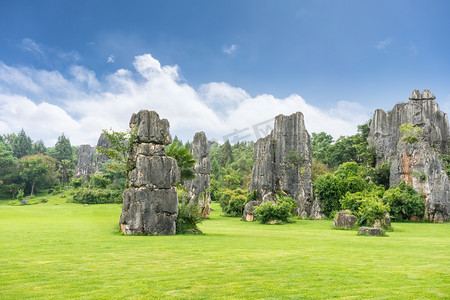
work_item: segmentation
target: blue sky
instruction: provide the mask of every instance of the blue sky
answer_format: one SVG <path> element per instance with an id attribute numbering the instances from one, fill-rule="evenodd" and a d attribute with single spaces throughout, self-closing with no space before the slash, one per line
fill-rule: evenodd
<path id="1" fill-rule="evenodd" d="M 204 130 L 210 138 L 219 140 L 236 130 L 250 130 L 245 135 L 257 138 L 252 126 L 269 120 L 279 113 L 290 114 L 298 110 L 303 111 L 309 132 L 326 131 L 336 137 L 354 133 L 357 125 L 367 120 L 375 108 L 391 109 L 395 103 L 406 101 L 413 89 L 431 89 L 444 112 L 450 109 L 450 17 L 450 1 L 159 1 L 17 1 L 0 2 L 0 134 L 23 129 L 35 139 L 42 139 L 50 146 L 63 131 L 76 144 L 95 143 L 102 128 L 126 129 L 131 112 L 141 109 L 154 109 L 170 121 L 172 133 L 188 140 L 197 130 Z"/>

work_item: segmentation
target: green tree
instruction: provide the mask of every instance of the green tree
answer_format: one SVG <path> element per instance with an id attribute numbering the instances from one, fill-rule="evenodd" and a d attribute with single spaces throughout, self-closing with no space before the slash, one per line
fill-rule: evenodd
<path id="1" fill-rule="evenodd" d="M 31 155 L 32 153 L 32 142 L 31 138 L 27 136 L 24 130 L 22 129 L 17 136 L 15 134 L 11 134 L 7 136 L 7 138 L 9 142 L 13 152 L 13 155 L 18 158 L 20 158 L 27 155 Z"/>
<path id="2" fill-rule="evenodd" d="M 128 158 L 133 146 L 134 141 L 137 137 L 137 127 L 133 128 L 135 129 L 130 129 L 124 132 L 118 132 L 111 130 L 102 130 L 106 137 L 111 143 L 111 148 L 106 148 L 96 147 L 97 153 L 109 156 L 115 163 L 111 163 L 106 166 L 108 169 L 112 170 L 126 174 L 134 168 L 134 166 L 130 165 L 128 161 Z"/>
<path id="3" fill-rule="evenodd" d="M 70 141 L 63 133 L 61 136 L 59 136 L 54 148 L 54 156 L 58 161 L 67 160 L 72 161 L 73 157 L 73 150 Z"/>
<path id="4" fill-rule="evenodd" d="M 32 153 L 35 154 L 46 154 L 47 148 L 45 146 L 43 141 L 41 140 L 37 140 L 39 141 L 34 142 L 32 146 Z"/>
<path id="5" fill-rule="evenodd" d="M 333 141 L 333 137 L 331 135 L 324 133 L 326 132 L 314 133 L 313 131 L 312 136 L 311 142 L 312 150 L 312 155 L 314 159 L 322 163 L 327 161 L 328 150 L 331 145 L 332 145 Z"/>
<path id="6" fill-rule="evenodd" d="M 220 165 L 221 167 L 225 167 L 228 163 L 229 164 L 233 162 L 232 150 L 230 142 L 228 140 L 222 145 L 221 149 L 220 158 Z"/>
<path id="7" fill-rule="evenodd" d="M 14 156 L 12 151 L 9 146 L 2 141 L 0 141 L 0 194 L 10 194 L 14 197 L 15 192 L 19 189 L 17 182 L 19 174 L 18 159 Z"/>
<path id="8" fill-rule="evenodd" d="M 25 156 L 20 159 L 19 160 L 20 176 L 30 191 L 30 195 L 33 195 L 36 189 L 46 187 L 50 187 L 55 185 L 57 181 L 55 174 L 56 168 L 56 160 L 52 157 L 40 154 Z"/>

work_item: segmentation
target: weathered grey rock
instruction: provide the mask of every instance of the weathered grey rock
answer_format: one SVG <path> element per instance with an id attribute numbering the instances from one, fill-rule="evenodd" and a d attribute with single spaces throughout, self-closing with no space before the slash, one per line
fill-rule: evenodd
<path id="1" fill-rule="evenodd" d="M 111 149 L 111 141 L 106 137 L 104 133 L 101 133 L 97 143 L 97 148 Z M 111 158 L 107 155 L 106 155 L 101 154 L 97 155 L 97 166 L 108 161 Z"/>
<path id="2" fill-rule="evenodd" d="M 82 145 L 79 147 L 78 154 L 78 162 L 76 167 L 74 171 L 74 177 L 77 178 L 84 176 L 88 176 L 96 172 L 96 166 L 94 162 L 94 158 L 95 148 L 94 148 L 89 145 Z"/>
<path id="3" fill-rule="evenodd" d="M 305 127 L 303 114 L 298 112 L 289 116 L 280 115 L 275 118 L 274 130 L 266 137 L 258 140 L 255 145 L 255 163 L 252 172 L 252 177 L 249 188 L 249 192 L 257 191 L 261 202 L 268 195 L 273 194 L 277 191 L 282 191 L 288 196 L 296 200 L 298 207 L 297 215 L 301 216 L 312 217 L 320 215 L 312 209 L 317 209 L 321 205 L 313 205 L 314 200 L 313 195 L 311 179 L 311 172 L 312 154 L 310 137 Z"/>
<path id="4" fill-rule="evenodd" d="M 377 165 L 390 161 L 397 152 L 397 144 L 401 138 L 401 134 L 399 130 L 399 126 L 406 123 L 410 123 L 414 126 L 418 126 L 423 129 L 422 137 L 432 147 L 437 149 L 441 154 L 447 154 L 450 141 L 450 137 L 449 124 L 447 114 L 441 111 L 437 103 L 431 100 L 416 101 L 412 100 L 408 102 L 396 104 L 389 114 L 378 108 L 375 112 L 371 124 L 368 138 L 371 145 L 375 146 L 377 157 Z"/>
<path id="5" fill-rule="evenodd" d="M 154 111 L 141 110 L 137 114 L 133 114 L 130 120 L 130 128 L 138 127 L 137 133 L 137 137 L 138 143 L 151 143 L 163 145 L 167 145 L 171 143 L 172 139 L 170 133 L 170 127 L 169 122 L 165 119 L 160 119 L 158 114 Z"/>
<path id="6" fill-rule="evenodd" d="M 427 89 L 426 89 L 422 92 L 421 96 L 422 100 L 432 100 L 436 99 L 435 95 Z"/>
<path id="7" fill-rule="evenodd" d="M 211 201 L 210 192 L 210 179 L 211 165 L 209 155 L 210 144 L 209 143 L 204 132 L 202 131 L 195 134 L 192 142 L 190 151 L 196 161 L 194 169 L 196 176 L 193 180 L 185 181 L 184 186 L 190 195 L 190 203 L 197 205 L 201 208 L 202 216 L 204 218 L 208 218 L 210 213 L 210 205 Z"/>
<path id="8" fill-rule="evenodd" d="M 381 219 L 376 219 L 374 222 L 373 227 L 375 227 L 383 229 L 389 229 L 391 228 L 390 215 L 386 210 L 383 218 Z"/>
<path id="9" fill-rule="evenodd" d="M 439 157 L 442 154 L 447 154 L 450 141 L 450 132 L 447 114 L 440 110 L 438 104 L 434 101 L 435 97 L 429 90 L 425 90 L 421 95 L 416 89 L 411 96 L 409 102 L 396 104 L 392 111 L 387 113 L 382 110 L 376 110 L 370 126 L 370 130 L 368 138 L 369 144 L 375 147 L 377 165 L 387 162 L 391 162 L 390 179 L 390 186 L 398 184 L 402 180 L 413 186 L 416 191 L 425 195 L 426 207 L 425 219 L 434 222 L 448 221 L 450 213 L 450 192 L 449 182 L 442 163 Z M 406 123 L 410 123 L 423 129 L 422 140 L 412 144 L 406 143 L 401 140 L 402 136 L 399 130 L 399 126 Z"/>
<path id="10" fill-rule="evenodd" d="M 124 191 L 122 213 L 120 217 L 120 229 L 125 234 L 137 234 L 170 235 L 176 233 L 176 220 L 178 213 L 178 199 L 176 186 L 180 177 L 179 169 L 174 158 L 165 156 L 164 144 L 171 140 L 168 120 L 160 120 L 157 112 L 141 111 L 131 117 L 130 127 L 138 126 L 138 138 L 132 146 L 128 164 L 133 169 L 129 172 L 128 179 L 129 188 Z"/>
<path id="11" fill-rule="evenodd" d="M 385 231 L 383 229 L 375 227 L 360 227 L 358 230 L 358 235 L 373 236 L 381 236 L 385 235 Z"/>
<path id="12" fill-rule="evenodd" d="M 419 90 L 415 89 L 412 93 L 410 97 L 408 98 L 411 100 L 421 100 L 422 98 L 422 96 Z"/>
<path id="13" fill-rule="evenodd" d="M 338 212 L 334 219 L 334 226 L 338 228 L 343 228 L 350 229 L 354 228 L 355 225 L 357 221 L 357 217 L 351 214 L 352 213 L 348 210 L 344 210 Z"/>
<path id="14" fill-rule="evenodd" d="M 416 191 L 423 194 L 425 198 L 425 214 L 424 219 L 433 222 L 448 222 L 450 214 L 450 182 L 437 152 L 432 149 L 426 141 L 420 141 L 412 144 L 400 141 L 397 148 L 399 153 L 392 160 L 390 176 L 390 186 L 397 185 L 403 180 L 408 184 L 413 186 Z"/>
<path id="15" fill-rule="evenodd" d="M 255 208 L 261 204 L 261 202 L 257 201 L 250 201 L 245 204 L 245 205 L 242 218 L 241 219 L 241 220 L 250 222 L 255 221 L 254 210 Z"/>
<path id="16" fill-rule="evenodd" d="M 29 205 L 29 204 L 24 198 L 22 201 L 21 199 L 21 204 L 24 205 Z"/>

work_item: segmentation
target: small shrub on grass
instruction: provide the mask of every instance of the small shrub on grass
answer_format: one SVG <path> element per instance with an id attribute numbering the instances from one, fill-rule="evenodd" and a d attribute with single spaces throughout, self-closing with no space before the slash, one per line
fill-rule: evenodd
<path id="1" fill-rule="evenodd" d="M 81 188 L 74 193 L 73 200 L 74 203 L 89 204 L 99 204 L 118 203 L 122 203 L 122 191 L 117 190 L 105 189 L 97 189 L 95 188 L 91 189 L 85 188 Z"/>
<path id="2" fill-rule="evenodd" d="M 221 191 L 219 198 L 219 203 L 223 211 L 227 216 L 238 217 L 242 216 L 245 205 L 249 199 L 255 196 L 254 192 L 249 195 L 241 189 L 237 189 L 235 190 L 225 190 Z"/>
<path id="3" fill-rule="evenodd" d="M 255 208 L 254 213 L 257 219 L 261 223 L 268 223 L 273 220 L 284 222 L 288 222 L 291 216 L 291 212 L 296 208 L 296 203 L 294 199 L 284 196 L 277 196 L 278 199 L 277 202 L 267 202 L 260 205 Z"/>
<path id="4" fill-rule="evenodd" d="M 362 226 L 366 226 L 371 227 L 375 224 L 375 220 L 382 220 L 387 210 L 388 212 L 390 208 L 381 201 L 377 198 L 366 198 L 362 203 L 357 214 L 359 224 Z"/>
<path id="5" fill-rule="evenodd" d="M 202 221 L 201 216 L 201 211 L 199 206 L 191 204 L 180 203 L 178 209 L 178 215 L 176 221 L 176 234 L 183 234 L 189 232 L 190 230 L 194 230 L 199 233 L 201 232 L 196 225 Z"/>

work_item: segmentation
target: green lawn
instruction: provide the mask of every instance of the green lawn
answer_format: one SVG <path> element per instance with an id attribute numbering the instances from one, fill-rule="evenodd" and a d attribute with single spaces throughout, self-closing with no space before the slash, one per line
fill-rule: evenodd
<path id="1" fill-rule="evenodd" d="M 210 219 L 200 225 L 205 235 L 157 236 L 123 236 L 117 231 L 121 205 L 82 205 L 65 203 L 65 199 L 54 197 L 44 204 L 24 206 L 9 206 L 6 201 L 0 201 L 0 299 L 52 298 L 119 299 L 159 298 L 200 299 L 223 298 L 265 298 L 269 299 L 288 298 L 338 298 L 355 299 L 368 298 L 405 299 L 450 298 L 450 224 L 404 223 L 394 224 L 394 232 L 389 232 L 387 237 L 369 237 L 357 236 L 356 231 L 333 230 L 330 220 L 315 221 L 303 220 L 287 225 L 265 225 L 242 222 L 235 218 L 222 217 L 216 204 Z"/>

